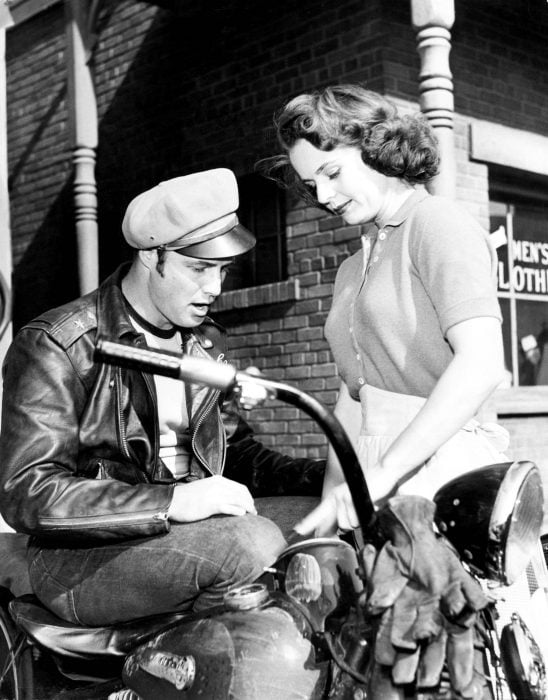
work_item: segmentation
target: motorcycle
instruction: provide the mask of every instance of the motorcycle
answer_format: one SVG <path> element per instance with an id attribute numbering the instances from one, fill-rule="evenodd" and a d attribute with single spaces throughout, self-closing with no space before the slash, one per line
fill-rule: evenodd
<path id="1" fill-rule="evenodd" d="M 366 582 L 357 543 L 337 538 L 312 538 L 292 543 L 257 582 L 230 590 L 221 606 L 196 614 L 174 612 L 106 627 L 83 627 L 58 619 L 32 595 L 15 596 L 8 590 L 0 587 L 0 700 L 67 700 L 101 698 L 111 700 L 282 700 L 366 700 L 372 650 L 370 621 L 364 614 L 362 598 Z M 548 575 L 543 547 L 548 549 L 548 543 L 540 536 L 543 516 L 542 484 L 538 468 L 528 460 L 490 465 L 452 480 L 435 494 L 437 529 L 457 551 L 466 569 L 477 579 L 490 601 L 477 620 L 478 656 L 484 678 L 483 700 L 543 700 L 548 697 L 546 666 L 548 655 Z M 375 511 L 358 459 L 341 424 L 326 407 L 299 389 L 218 363 L 99 340 L 96 353 L 98 360 L 202 384 L 239 395 L 242 405 L 249 408 L 270 397 L 300 408 L 322 428 L 338 457 L 351 490 L 364 542 L 374 529 Z M 449 678 L 444 672 L 435 694 L 423 695 L 407 688 L 405 698 L 452 698 Z"/>

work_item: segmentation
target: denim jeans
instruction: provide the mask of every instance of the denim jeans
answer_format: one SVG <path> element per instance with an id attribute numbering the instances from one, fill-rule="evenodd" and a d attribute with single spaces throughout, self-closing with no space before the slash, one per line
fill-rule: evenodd
<path id="1" fill-rule="evenodd" d="M 175 610 L 199 611 L 222 602 L 224 594 L 232 587 L 254 581 L 263 573 L 263 567 L 272 565 L 286 544 L 283 533 L 287 536 L 292 526 L 317 504 L 318 499 L 303 497 L 255 499 L 259 516 L 216 516 L 206 520 L 182 524 L 172 523 L 170 532 L 162 536 L 75 548 L 41 547 L 31 546 L 29 571 L 33 590 L 42 603 L 61 618 L 78 624 L 99 626 Z"/>
<path id="2" fill-rule="evenodd" d="M 183 524 L 173 523 L 170 532 L 162 536 L 77 548 L 31 547 L 29 572 L 33 590 L 42 603 L 61 618 L 78 624 L 95 626 L 123 621 L 174 610 L 188 610 L 199 611 L 222 602 L 224 594 L 232 587 L 251 582 L 260 576 L 264 567 L 272 564 L 286 545 L 279 528 L 271 521 L 258 515 L 239 516 L 216 516 L 206 520 Z"/>

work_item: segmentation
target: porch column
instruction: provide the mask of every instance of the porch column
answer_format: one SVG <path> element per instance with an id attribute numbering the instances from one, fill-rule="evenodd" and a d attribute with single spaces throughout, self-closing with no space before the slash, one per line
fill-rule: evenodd
<path id="1" fill-rule="evenodd" d="M 67 44 L 68 98 L 69 123 L 74 169 L 73 187 L 80 293 L 84 294 L 96 288 L 99 281 L 97 205 L 97 191 L 95 175 L 96 152 L 98 141 L 98 130 L 97 107 L 92 75 L 89 64 L 94 37 L 92 30 L 97 3 L 89 0 L 65 0 L 65 11 Z"/>
<path id="2" fill-rule="evenodd" d="M 0 8 L 0 270 L 11 292 L 12 284 L 12 266 L 10 212 L 8 186 L 7 126 L 6 87 L 6 62 L 5 58 L 6 36 L 6 29 L 13 24 L 10 11 L 5 3 Z M 0 365 L 2 364 L 7 350 L 12 339 L 12 326 L 11 321 L 6 328 L 0 341 Z M 13 532 L 12 528 L 0 517 L 0 532 Z M 0 380 L 0 419 L 1 417 L 2 384 Z"/>
<path id="3" fill-rule="evenodd" d="M 6 87 L 6 59 L 5 55 L 6 41 L 6 29 L 13 24 L 10 11 L 4 2 L 0 7 L 0 271 L 11 293 L 12 279 L 12 257 L 10 215 L 10 207 L 8 185 L 7 122 Z M 10 322 L 0 340 L 0 366 L 3 361 L 6 352 L 12 338 L 12 328 Z M 2 393 L 2 385 L 0 381 L 0 406 Z"/>
<path id="4" fill-rule="evenodd" d="M 411 0 L 412 23 L 417 35 L 417 49 L 420 56 L 421 64 L 419 79 L 420 108 L 434 129 L 439 142 L 441 161 L 439 174 L 430 184 L 428 188 L 431 193 L 456 198 L 456 166 L 453 125 L 454 106 L 452 73 L 450 69 L 449 58 L 451 47 L 451 30 L 455 17 L 454 0 Z"/>

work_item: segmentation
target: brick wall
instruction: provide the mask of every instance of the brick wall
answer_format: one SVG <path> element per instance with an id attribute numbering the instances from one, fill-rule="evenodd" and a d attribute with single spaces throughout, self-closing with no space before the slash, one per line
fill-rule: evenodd
<path id="1" fill-rule="evenodd" d="M 9 180 L 12 226 L 12 248 L 14 271 L 14 323 L 19 325 L 40 310 L 60 303 L 68 296 L 76 296 L 77 284 L 70 204 L 67 189 L 70 166 L 70 156 L 66 124 L 66 75 L 64 51 L 64 29 L 62 12 L 54 9 L 40 14 L 40 22 L 26 23 L 25 28 L 10 30 L 7 41 L 7 81 Z"/>
<path id="2" fill-rule="evenodd" d="M 131 0 L 114 0 L 102 6 L 93 63 L 100 121 L 100 145 L 97 157 L 101 273 L 103 277 L 129 254 L 118 232 L 124 209 L 131 196 L 160 180 L 207 167 L 230 166 L 238 175 L 250 172 L 258 159 L 273 152 L 272 113 L 290 96 L 331 82 L 358 81 L 416 108 L 419 63 L 408 0 L 339 0 L 287 0 L 282 3 L 230 0 L 220 3 L 171 3 L 173 10 Z M 17 326 L 51 305 L 73 298 L 76 292 L 75 257 L 69 180 L 71 168 L 66 121 L 63 16 L 61 4 L 8 31 L 9 162 L 11 185 Z M 545 44 L 548 22 L 545 2 L 521 4 L 506 0 L 457 0 L 451 59 L 455 82 L 458 195 L 475 216 L 487 225 L 487 168 L 468 159 L 468 125 L 471 118 L 485 119 L 546 134 L 548 129 L 548 68 Z M 254 364 L 271 377 L 294 384 L 332 406 L 339 382 L 323 335 L 336 270 L 342 259 L 358 248 L 359 230 L 346 227 L 339 220 L 290 200 L 287 231 L 289 276 L 300 283 L 300 299 L 247 308 L 242 322 L 242 312 L 223 312 L 219 318 L 229 328 L 231 357 L 242 367 Z M 250 416 L 265 442 L 298 455 L 322 456 L 326 446 L 310 421 L 291 408 L 273 402 Z"/>
<path id="3" fill-rule="evenodd" d="M 548 4 L 539 0 L 523 3 L 516 3 L 511 0 L 483 0 L 476 2 L 457 0 L 456 5 L 457 20 L 453 32 L 452 68 L 454 75 L 456 108 L 460 113 L 547 135 L 548 131 L 548 54 L 545 49 L 548 26 Z"/>

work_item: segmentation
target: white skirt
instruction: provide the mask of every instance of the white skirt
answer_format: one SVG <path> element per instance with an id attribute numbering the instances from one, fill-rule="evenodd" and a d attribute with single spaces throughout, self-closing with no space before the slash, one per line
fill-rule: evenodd
<path id="1" fill-rule="evenodd" d="M 508 447 L 509 435 L 506 429 L 495 423 L 479 423 L 476 419 L 472 419 L 451 438 L 408 480 L 400 486 L 398 493 L 404 495 L 419 495 L 431 499 L 440 487 L 449 481 L 463 474 L 486 465 L 509 461 L 504 452 Z M 360 399 L 362 410 L 362 424 L 357 447 L 358 456 L 366 477 L 369 468 L 375 465 L 398 435 L 404 430 L 425 403 L 426 399 L 414 396 L 385 391 L 366 385 L 360 391 Z"/>

